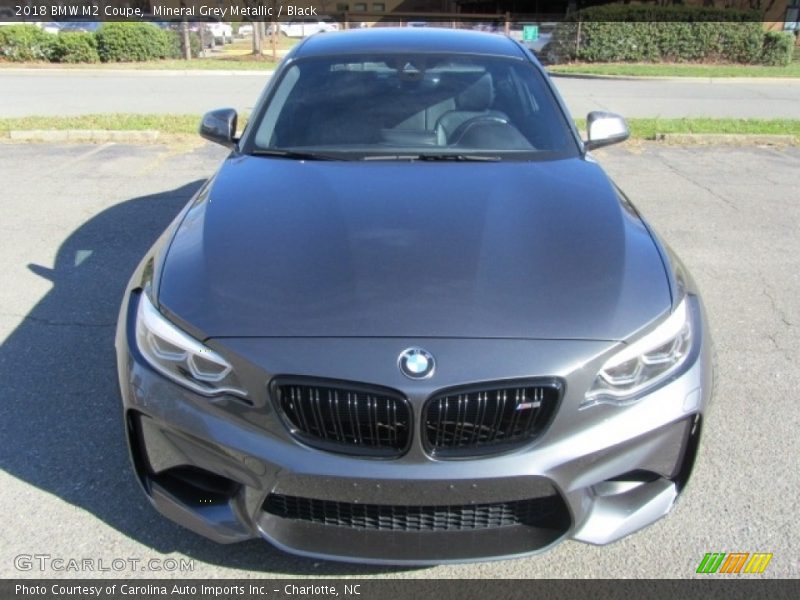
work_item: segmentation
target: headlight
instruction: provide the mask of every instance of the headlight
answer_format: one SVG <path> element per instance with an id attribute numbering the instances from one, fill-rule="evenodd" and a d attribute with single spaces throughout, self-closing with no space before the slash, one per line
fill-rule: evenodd
<path id="1" fill-rule="evenodd" d="M 174 381 L 204 395 L 213 395 L 228 393 L 244 396 L 245 394 L 230 364 L 220 355 L 188 335 L 164 318 L 151 302 L 146 293 L 141 293 L 139 301 L 136 322 L 136 339 L 138 348 L 153 368 Z"/>
<path id="2" fill-rule="evenodd" d="M 666 380 L 682 366 L 689 356 L 692 344 L 692 328 L 690 310 L 685 297 L 673 313 L 653 331 L 635 342 L 629 345 L 606 361 L 586 395 L 583 406 L 601 403 L 624 404 L 634 399 L 643 392 Z"/>

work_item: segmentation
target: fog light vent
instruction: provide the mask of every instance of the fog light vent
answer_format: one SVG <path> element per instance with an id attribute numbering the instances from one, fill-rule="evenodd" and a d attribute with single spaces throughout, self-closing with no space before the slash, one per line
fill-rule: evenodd
<path id="1" fill-rule="evenodd" d="M 191 466 L 182 466 L 169 469 L 152 477 L 153 481 L 185 503 L 193 505 L 202 505 L 225 504 L 236 494 L 240 485 L 232 480 L 197 467 Z"/>

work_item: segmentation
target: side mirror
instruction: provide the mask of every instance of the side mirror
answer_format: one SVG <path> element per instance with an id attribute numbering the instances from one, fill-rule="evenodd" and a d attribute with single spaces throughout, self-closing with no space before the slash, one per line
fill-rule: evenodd
<path id="1" fill-rule="evenodd" d="M 199 129 L 199 134 L 204 138 L 208 140 L 232 148 L 236 143 L 237 113 L 234 109 L 228 108 L 208 112 L 203 117 Z"/>
<path id="2" fill-rule="evenodd" d="M 631 135 L 627 124 L 623 117 L 616 114 L 602 111 L 593 111 L 588 114 L 587 119 L 587 129 L 588 139 L 584 143 L 584 148 L 588 151 L 597 148 L 625 141 Z"/>

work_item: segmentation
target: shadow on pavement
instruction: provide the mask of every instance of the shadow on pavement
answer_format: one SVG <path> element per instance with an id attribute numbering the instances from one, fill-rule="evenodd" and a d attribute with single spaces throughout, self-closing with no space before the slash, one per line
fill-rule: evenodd
<path id="1" fill-rule="evenodd" d="M 203 182 L 199 181 L 159 194 L 135 198 L 116 205 L 91 218 L 61 244 L 54 269 L 30 264 L 29 269 L 52 282 L 52 290 L 36 305 L 0 348 L 0 378 L 4 395 L 0 407 L 0 467 L 9 474 L 90 513 L 132 539 L 161 553 L 179 552 L 203 562 L 239 569 L 297 574 L 338 575 L 378 573 L 393 569 L 318 561 L 290 556 L 259 540 L 227 546 L 218 545 L 162 518 L 151 508 L 132 474 L 125 445 L 114 352 L 114 328 L 121 298 L 129 277 L 144 253 Z M 51 524 L 56 535 L 58 523 Z"/>

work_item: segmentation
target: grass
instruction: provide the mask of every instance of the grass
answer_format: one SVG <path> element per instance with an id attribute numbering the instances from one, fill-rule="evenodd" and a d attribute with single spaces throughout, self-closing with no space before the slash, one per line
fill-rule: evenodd
<path id="1" fill-rule="evenodd" d="M 646 140 L 655 139 L 657 134 L 674 133 L 719 134 L 789 135 L 794 135 L 796 141 L 800 140 L 800 120 L 788 119 L 743 119 L 723 118 L 719 119 L 707 118 L 686 118 L 676 119 L 639 118 L 630 120 L 630 125 L 632 137 Z"/>
<path id="2" fill-rule="evenodd" d="M 675 118 L 671 119 L 653 118 L 633 118 L 627 120 L 633 139 L 654 140 L 658 134 L 682 133 L 703 134 L 742 134 L 765 135 L 795 135 L 796 141 L 800 141 L 800 120 L 792 119 L 763 119 L 707 118 Z M 585 119 L 575 120 L 580 130 L 585 130 Z"/>
<path id="3" fill-rule="evenodd" d="M 252 41 L 250 37 L 245 39 L 235 39 L 233 43 L 222 46 L 217 46 L 215 50 L 224 55 L 234 55 L 251 54 L 252 50 Z M 288 38 L 284 36 L 278 36 L 276 45 L 278 54 L 285 53 L 299 42 L 301 39 L 293 38 Z M 269 37 L 262 42 L 262 51 L 264 55 L 271 56 L 271 42 Z"/>
<path id="4" fill-rule="evenodd" d="M 157 130 L 165 134 L 195 134 L 200 121 L 201 115 L 107 114 L 66 117 L 38 116 L 0 119 L 0 132 L 4 133 L 10 130 L 40 129 L 49 130 L 82 129 L 127 130 Z M 636 118 L 628 120 L 633 139 L 648 140 L 656 139 L 657 134 L 675 133 L 726 134 L 751 134 L 768 135 L 775 134 L 794 135 L 796 142 L 800 142 L 800 120 L 788 119 L 739 119 L 685 118 L 679 119 Z M 581 119 L 575 122 L 581 130 L 585 130 L 585 121 Z M 240 117 L 240 125 L 244 124 L 247 115 Z"/>
<path id="5" fill-rule="evenodd" d="M 712 78 L 729 77 L 777 77 L 800 78 L 800 61 L 795 61 L 784 67 L 778 67 L 755 65 L 713 64 L 651 64 L 629 63 L 582 63 L 549 66 L 549 71 L 553 73 L 624 76 L 706 77 Z"/>
<path id="6" fill-rule="evenodd" d="M 120 69 L 129 70 L 272 70 L 278 65 L 267 56 L 259 57 L 251 55 L 244 55 L 240 56 L 230 55 L 211 58 L 198 58 L 188 61 L 177 59 L 129 63 L 118 62 L 108 63 L 85 63 L 67 64 L 44 62 L 31 62 L 27 63 L 0 61 L 0 68 L 29 68 L 36 69 L 53 68 L 66 70 L 73 69 L 112 70 Z"/>
<path id="7" fill-rule="evenodd" d="M 0 131 L 5 132 L 12 130 L 56 130 L 79 129 L 122 130 L 130 131 L 145 130 L 157 130 L 166 134 L 179 134 L 196 133 L 200 122 L 200 115 L 110 114 L 94 114 L 96 115 L 66 116 L 62 117 L 54 116 L 37 116 L 13 118 L 0 118 Z"/>

